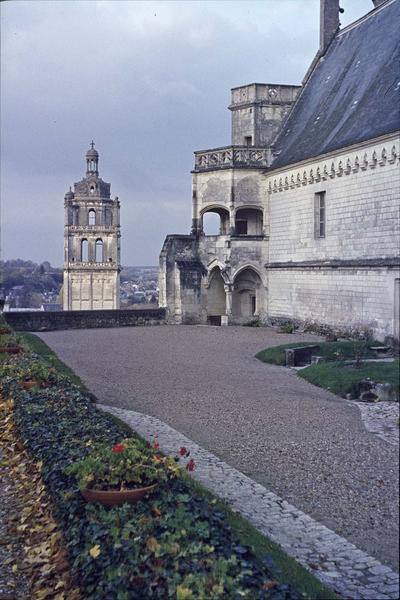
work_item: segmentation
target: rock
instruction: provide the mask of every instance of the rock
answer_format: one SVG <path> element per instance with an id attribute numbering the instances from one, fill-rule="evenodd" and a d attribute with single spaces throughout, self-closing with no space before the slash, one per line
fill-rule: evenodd
<path id="1" fill-rule="evenodd" d="M 362 393 L 370 390 L 374 387 L 375 383 L 369 379 L 364 379 L 366 380 L 361 380 L 359 384 L 359 391 L 361 397 Z"/>
<path id="2" fill-rule="evenodd" d="M 373 388 L 371 391 L 375 393 L 378 397 L 380 401 L 389 401 L 395 399 L 395 392 L 394 388 L 391 384 L 387 383 L 377 383 Z"/>
<path id="3" fill-rule="evenodd" d="M 318 364 L 322 362 L 324 362 L 324 357 L 315 355 L 312 355 L 311 358 L 311 364 Z"/>
<path id="4" fill-rule="evenodd" d="M 364 402 L 379 402 L 379 398 L 378 395 L 371 390 L 370 390 L 362 392 L 360 399 L 360 400 Z"/>

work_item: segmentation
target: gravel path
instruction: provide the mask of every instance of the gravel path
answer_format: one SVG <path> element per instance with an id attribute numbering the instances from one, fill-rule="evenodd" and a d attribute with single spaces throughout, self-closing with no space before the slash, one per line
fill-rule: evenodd
<path id="1" fill-rule="evenodd" d="M 179 326 L 152 327 L 66 331 L 45 333 L 40 335 L 82 378 L 102 403 L 133 410 L 157 417 L 240 471 L 381 561 L 398 569 L 398 449 L 365 429 L 358 407 L 302 380 L 293 371 L 261 363 L 253 355 L 263 348 L 287 342 L 316 340 L 312 335 L 283 335 L 266 328 Z"/>

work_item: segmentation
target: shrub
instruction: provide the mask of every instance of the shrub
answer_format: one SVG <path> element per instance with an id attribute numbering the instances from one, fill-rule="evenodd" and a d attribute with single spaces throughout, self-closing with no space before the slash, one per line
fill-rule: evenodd
<path id="1" fill-rule="evenodd" d="M 88 488 L 102 490 L 112 490 L 131 489 L 148 486 L 153 484 L 167 481 L 177 474 L 179 468 L 174 458 L 163 457 L 153 448 L 148 448 L 144 442 L 137 438 L 123 440 L 113 446 L 107 443 L 97 444 L 87 456 L 67 468 L 66 473 L 76 478 L 80 489 Z"/>
<path id="2" fill-rule="evenodd" d="M 293 324 L 288 322 L 281 325 L 278 331 L 280 333 L 285 333 L 290 334 L 294 332 L 295 328 Z"/>

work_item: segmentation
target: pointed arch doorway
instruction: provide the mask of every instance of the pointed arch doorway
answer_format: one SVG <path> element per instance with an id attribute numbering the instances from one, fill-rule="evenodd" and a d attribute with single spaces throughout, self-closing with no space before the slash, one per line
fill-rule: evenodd
<path id="1" fill-rule="evenodd" d="M 265 309 L 264 305 L 265 301 L 264 288 L 260 276 L 254 268 L 250 267 L 246 267 L 235 276 L 233 284 L 232 303 L 232 313 L 235 320 L 244 321 L 260 315 Z"/>
<path id="2" fill-rule="evenodd" d="M 214 267 L 209 276 L 209 281 L 207 295 L 207 322 L 212 325 L 221 325 L 221 317 L 226 314 L 226 301 L 225 282 L 223 278 L 219 267 Z"/>

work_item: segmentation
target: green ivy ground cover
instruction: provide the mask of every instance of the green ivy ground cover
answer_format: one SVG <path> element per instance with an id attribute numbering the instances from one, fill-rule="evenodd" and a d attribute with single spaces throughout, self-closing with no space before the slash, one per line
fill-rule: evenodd
<path id="1" fill-rule="evenodd" d="M 43 389 L 37 388 L 28 392 L 20 388 L 12 374 L 12 369 L 5 369 L 6 364 L 29 370 L 34 356 L 25 355 L 4 360 L 1 367 L 3 395 L 14 398 L 16 424 L 24 444 L 36 461 L 41 461 L 43 478 L 53 497 L 56 517 L 63 531 L 74 574 L 81 588 L 85 600 L 177 599 L 182 600 L 192 599 L 287 598 L 297 599 L 305 597 L 286 584 L 278 583 L 268 565 L 269 557 L 263 565 L 257 559 L 250 547 L 239 542 L 215 500 L 192 494 L 192 489 L 182 477 L 159 487 L 159 491 L 144 501 L 136 504 L 107 509 L 97 504 L 85 504 L 78 490 L 75 479 L 65 474 L 66 467 L 89 452 L 93 441 L 113 444 L 119 441 L 127 434 L 118 423 L 96 409 L 91 399 L 67 378 L 60 378 L 56 384 Z M 322 592 L 319 597 L 335 597 Z"/>

